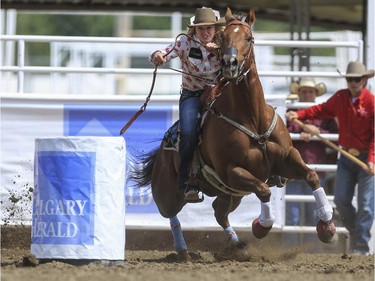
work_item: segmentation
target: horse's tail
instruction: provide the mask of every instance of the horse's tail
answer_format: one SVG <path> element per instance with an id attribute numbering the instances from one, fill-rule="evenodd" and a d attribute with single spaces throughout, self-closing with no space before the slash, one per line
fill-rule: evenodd
<path id="1" fill-rule="evenodd" d="M 136 186 L 141 187 L 145 187 L 149 185 L 151 183 L 152 173 L 155 161 L 160 148 L 157 148 L 145 154 L 138 155 L 136 161 L 132 161 L 129 175 L 128 180 L 135 182 Z"/>

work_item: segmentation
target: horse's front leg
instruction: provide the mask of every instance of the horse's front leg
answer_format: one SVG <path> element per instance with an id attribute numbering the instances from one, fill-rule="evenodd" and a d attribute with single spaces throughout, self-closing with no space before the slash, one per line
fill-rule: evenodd
<path id="1" fill-rule="evenodd" d="M 230 164 L 227 168 L 228 180 L 228 184 L 241 190 L 254 192 L 261 202 L 261 212 L 258 218 L 255 219 L 252 224 L 252 229 L 254 236 L 260 239 L 266 236 L 272 228 L 274 221 L 274 216 L 272 211 L 270 199 L 271 197 L 271 191 L 268 185 L 255 177 L 251 173 L 244 169 L 240 167 Z"/>
<path id="2" fill-rule="evenodd" d="M 235 197 L 227 195 L 222 195 L 224 196 L 219 196 L 214 200 L 212 205 L 215 213 L 215 217 L 219 225 L 224 229 L 224 233 L 226 241 L 225 247 L 218 253 L 216 257 L 221 260 L 232 259 L 240 261 L 245 261 L 249 260 L 249 255 L 245 246 L 245 244 L 240 241 L 235 231 L 229 222 L 228 215 L 236 209 L 239 205 L 241 201 L 242 197 Z"/>
<path id="3" fill-rule="evenodd" d="M 238 236 L 231 225 L 230 225 L 228 217 L 229 213 L 233 212 L 239 205 L 242 197 L 234 197 L 227 195 L 219 196 L 213 201 L 212 206 L 214 210 L 214 213 L 216 220 L 220 226 L 224 229 L 224 233 L 227 241 L 227 245 L 233 244 L 233 245 L 239 242 Z"/>
<path id="4" fill-rule="evenodd" d="M 320 182 L 318 174 L 314 171 L 308 168 L 302 159 L 299 153 L 296 149 L 292 147 L 290 151 L 287 159 L 287 163 L 285 163 L 284 167 L 288 167 L 288 173 L 293 173 L 288 175 L 289 178 L 304 178 L 309 185 L 311 186 L 313 195 L 315 199 L 317 208 L 317 215 L 320 219 L 317 225 L 316 230 L 317 230 L 319 239 L 323 242 L 328 243 L 332 241 L 336 231 L 336 227 L 332 221 L 333 213 L 333 209 L 325 193 L 324 188 L 320 186 Z"/>

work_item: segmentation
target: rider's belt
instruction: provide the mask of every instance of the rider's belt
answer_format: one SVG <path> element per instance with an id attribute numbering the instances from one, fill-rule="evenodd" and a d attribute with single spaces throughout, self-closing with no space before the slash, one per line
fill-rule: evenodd
<path id="1" fill-rule="evenodd" d="M 361 154 L 369 153 L 368 152 L 368 150 L 360 150 L 353 148 L 342 148 L 350 154 L 356 157 L 357 157 Z"/>
<path id="2" fill-rule="evenodd" d="M 184 101 L 186 99 L 193 97 L 200 97 L 204 90 L 192 91 L 182 88 L 180 92 L 181 96 L 180 97 L 180 102 Z"/>

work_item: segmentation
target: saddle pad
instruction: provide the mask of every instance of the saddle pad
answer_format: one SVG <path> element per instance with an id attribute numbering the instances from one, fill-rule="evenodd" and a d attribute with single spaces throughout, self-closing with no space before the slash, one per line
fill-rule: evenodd
<path id="1" fill-rule="evenodd" d="M 178 151 L 179 143 L 180 137 L 179 139 L 180 133 L 179 120 L 177 120 L 165 133 L 162 141 L 163 145 L 163 149 L 168 150 L 173 150 Z"/>
<path id="2" fill-rule="evenodd" d="M 172 150 L 179 151 L 180 131 L 180 120 L 177 120 L 165 133 L 162 142 L 163 146 L 163 149 L 168 150 Z M 201 121 L 199 117 L 198 119 L 196 131 L 199 136 L 199 139 L 198 144 L 201 143 L 200 129 L 201 127 L 200 125 Z"/>

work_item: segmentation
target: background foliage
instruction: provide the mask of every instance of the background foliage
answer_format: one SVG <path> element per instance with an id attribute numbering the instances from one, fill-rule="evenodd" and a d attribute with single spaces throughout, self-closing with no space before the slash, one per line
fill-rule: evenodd
<path id="1" fill-rule="evenodd" d="M 36 14 L 29 12 L 21 12 L 17 14 L 16 34 L 23 35 L 45 35 L 68 36 L 104 36 L 106 37 L 119 36 L 116 34 L 118 15 L 113 14 L 103 15 L 94 15 L 80 14 L 76 15 L 70 14 Z M 154 16 L 134 16 L 132 20 L 132 30 L 169 30 L 171 25 L 171 19 L 167 16 Z M 27 50 L 27 56 L 28 64 L 33 65 L 49 65 L 50 53 L 48 44 L 34 43 L 29 43 Z M 288 23 L 278 21 L 257 19 L 254 25 L 255 32 L 289 32 L 290 27 Z M 333 50 L 326 49 L 312 49 L 312 55 L 332 55 Z M 275 51 L 279 54 L 289 54 L 290 49 L 286 48 L 277 48 Z M 186 15 L 183 19 L 182 27 L 185 27 L 189 19 Z M 311 31 L 322 31 L 323 28 L 313 27 Z"/>

